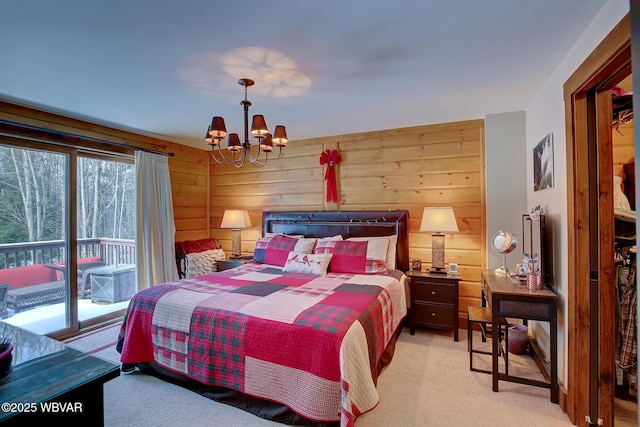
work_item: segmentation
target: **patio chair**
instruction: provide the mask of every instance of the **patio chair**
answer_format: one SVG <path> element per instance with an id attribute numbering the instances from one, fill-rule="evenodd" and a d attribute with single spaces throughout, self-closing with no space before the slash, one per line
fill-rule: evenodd
<path id="1" fill-rule="evenodd" d="M 98 261 L 80 262 L 77 264 L 78 272 L 78 298 L 86 298 L 90 297 L 91 289 L 91 273 L 87 271 L 92 268 L 105 266 L 106 264 L 104 261 L 100 260 Z"/>
<path id="2" fill-rule="evenodd" d="M 175 242 L 175 255 L 178 274 L 180 279 L 187 278 L 187 254 L 203 252 L 213 250 L 221 249 L 223 247 L 218 240 L 214 238 L 202 238 L 202 239 L 179 241 L 181 242 Z"/>
<path id="3" fill-rule="evenodd" d="M 105 266 L 105 262 L 102 260 L 92 260 L 78 260 L 77 267 L 78 295 L 79 298 L 87 298 L 90 294 L 91 287 L 90 283 L 90 274 L 86 273 L 87 270 L 91 268 Z M 52 268 L 64 273 L 67 267 L 63 264 L 45 264 L 46 267 Z"/>

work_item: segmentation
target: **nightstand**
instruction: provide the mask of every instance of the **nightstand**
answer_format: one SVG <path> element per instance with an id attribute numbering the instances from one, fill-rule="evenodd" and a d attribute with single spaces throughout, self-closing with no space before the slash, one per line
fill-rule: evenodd
<path id="1" fill-rule="evenodd" d="M 252 261 L 253 257 L 249 256 L 250 257 L 234 258 L 230 258 L 223 260 L 216 261 L 216 271 L 218 272 L 223 271 L 240 266 L 248 262 Z"/>
<path id="2" fill-rule="evenodd" d="M 458 312 L 458 284 L 461 277 L 441 274 L 431 274 L 427 272 L 410 271 L 406 273 L 409 280 L 411 305 L 409 318 L 410 334 L 414 336 L 416 327 L 426 327 L 442 329 L 450 329 L 454 331 L 454 341 L 458 341 L 458 329 L 459 325 Z"/>

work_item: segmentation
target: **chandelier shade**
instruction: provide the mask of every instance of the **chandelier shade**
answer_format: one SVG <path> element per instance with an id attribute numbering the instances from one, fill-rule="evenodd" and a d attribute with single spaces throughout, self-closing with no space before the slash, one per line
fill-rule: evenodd
<path id="1" fill-rule="evenodd" d="M 281 125 L 276 125 L 272 140 L 278 147 L 285 147 L 288 141 L 285 127 Z"/>
<path id="2" fill-rule="evenodd" d="M 265 119 L 263 115 L 254 115 L 252 121 L 251 134 L 258 138 L 268 133 L 268 130 Z"/>
<path id="3" fill-rule="evenodd" d="M 237 168 L 242 167 L 247 160 L 256 167 L 261 167 L 275 163 L 282 156 L 282 150 L 288 142 L 285 126 L 281 125 L 276 126 L 272 135 L 269 131 L 264 116 L 259 114 L 252 117 L 250 132 L 248 124 L 249 108 L 252 104 L 247 98 L 247 87 L 254 85 L 254 80 L 243 78 L 238 80 L 239 84 L 245 87 L 245 97 L 241 102 L 244 112 L 244 139 L 242 143 L 238 133 L 227 133 L 224 118 L 214 115 L 205 135 L 205 140 L 211 148 L 211 155 L 216 162 L 223 165 L 233 165 Z M 256 155 L 252 154 L 252 145 L 249 138 L 250 134 L 258 140 Z M 226 156 L 221 142 L 224 138 L 227 138 Z M 269 156 L 276 146 L 278 154 L 275 158 Z"/>
<path id="4" fill-rule="evenodd" d="M 242 148 L 239 137 L 240 136 L 236 133 L 231 133 L 233 134 L 229 134 L 228 141 L 228 148 L 227 146 L 228 151 L 232 152 L 234 153 L 239 152 L 243 149 Z"/>
<path id="5" fill-rule="evenodd" d="M 208 132 L 209 135 L 216 138 L 223 138 L 227 136 L 226 126 L 222 117 L 216 116 L 213 117 L 211 125 Z"/>
<path id="6" fill-rule="evenodd" d="M 260 147 L 263 151 L 267 152 L 271 152 L 273 149 L 273 143 L 271 134 L 267 133 L 261 141 L 260 143 Z"/>

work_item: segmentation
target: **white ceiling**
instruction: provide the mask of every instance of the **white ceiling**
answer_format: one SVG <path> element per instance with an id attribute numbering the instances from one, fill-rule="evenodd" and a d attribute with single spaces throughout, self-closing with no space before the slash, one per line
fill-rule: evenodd
<path id="1" fill-rule="evenodd" d="M 205 148 L 202 138 L 213 115 L 224 116 L 229 131 L 242 132 L 242 88 L 236 81 L 244 76 L 256 80 L 256 85 L 249 88 L 250 114 L 264 114 L 270 129 L 284 123 L 290 140 L 480 118 L 487 114 L 523 110 L 603 6 L 607 0 L 326 0 L 322 1 L 264 0 L 207 1 L 203 0 L 113 0 L 109 1 L 57 0 L 4 1 L 0 14 L 0 98 L 100 123 L 156 135 L 180 143 Z"/>

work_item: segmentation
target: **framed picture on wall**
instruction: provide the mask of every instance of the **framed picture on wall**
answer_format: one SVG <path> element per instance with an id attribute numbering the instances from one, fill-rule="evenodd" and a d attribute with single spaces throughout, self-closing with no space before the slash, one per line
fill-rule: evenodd
<path id="1" fill-rule="evenodd" d="M 536 146 L 533 151 L 534 188 L 534 191 L 542 190 L 548 188 L 553 188 L 554 183 L 553 168 L 553 141 L 552 132 L 543 138 Z"/>

